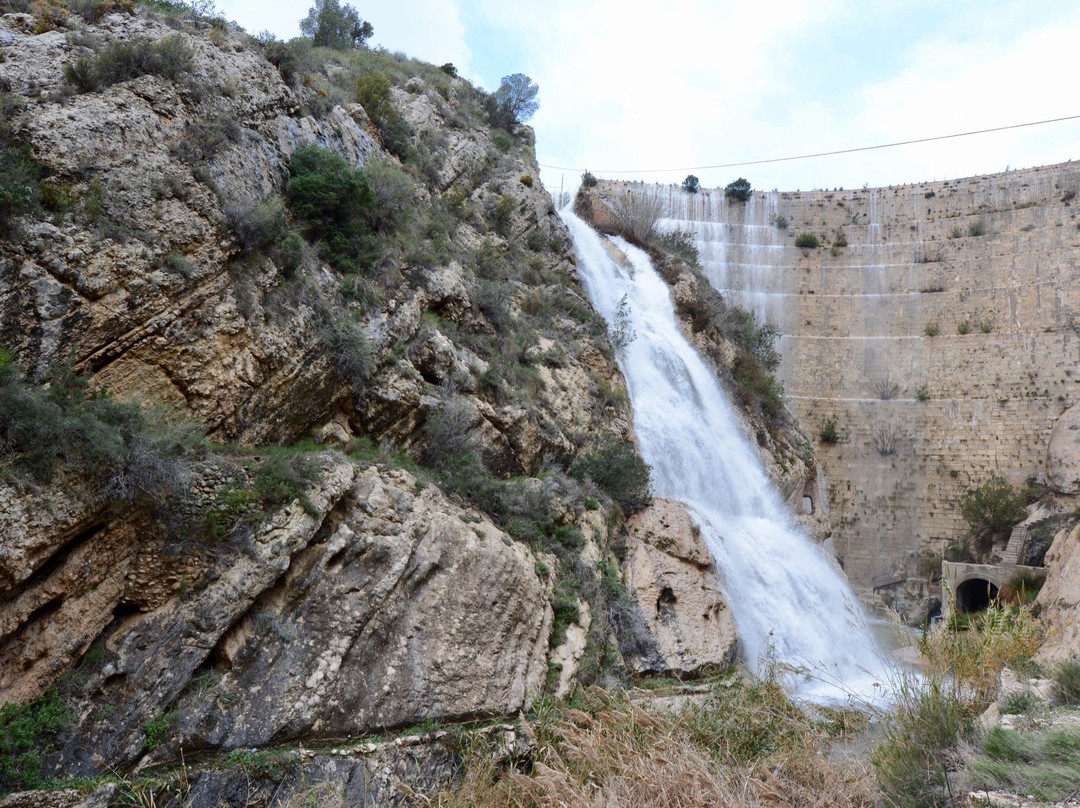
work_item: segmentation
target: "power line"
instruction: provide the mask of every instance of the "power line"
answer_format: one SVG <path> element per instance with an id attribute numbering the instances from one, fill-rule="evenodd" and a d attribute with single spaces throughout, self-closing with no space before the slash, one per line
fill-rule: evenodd
<path id="1" fill-rule="evenodd" d="M 601 174 L 633 174 L 656 173 L 732 168 L 794 161 L 876 150 L 923 143 L 951 139 L 1080 119 L 1080 114 L 1063 117 L 930 137 L 907 140 L 883 144 L 784 157 L 702 166 L 696 166 L 677 168 L 626 170 L 596 170 Z M 551 165 L 540 163 L 542 167 L 555 170 L 576 171 L 589 170 L 585 169 Z"/>

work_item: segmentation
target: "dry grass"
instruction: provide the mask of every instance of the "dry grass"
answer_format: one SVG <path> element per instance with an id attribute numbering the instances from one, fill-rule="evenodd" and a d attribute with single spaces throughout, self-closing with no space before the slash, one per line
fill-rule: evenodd
<path id="1" fill-rule="evenodd" d="M 704 703 L 688 706 L 674 716 L 655 712 L 630 701 L 624 694 L 592 689 L 582 695 L 578 707 L 553 709 L 530 723 L 522 719 L 521 728 L 534 744 L 528 759 L 514 762 L 494 758 L 487 749 L 473 749 L 467 756 L 462 780 L 431 798 L 430 804 L 447 808 L 497 806 L 501 808 L 552 808 L 564 806 L 596 808 L 734 806 L 824 806 L 843 808 L 873 805 L 874 795 L 866 767 L 828 759 L 820 753 L 828 736 L 827 726 L 813 720 L 791 703 L 775 683 L 761 682 L 719 690 Z"/>

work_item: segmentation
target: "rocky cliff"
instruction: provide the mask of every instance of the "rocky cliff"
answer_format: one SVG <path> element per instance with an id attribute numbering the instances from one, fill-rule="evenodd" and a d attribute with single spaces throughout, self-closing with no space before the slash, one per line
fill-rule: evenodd
<path id="1" fill-rule="evenodd" d="M 608 338 L 577 281 L 569 238 L 538 181 L 530 129 L 491 125 L 484 93 L 446 71 L 385 53 L 256 40 L 218 19 L 199 18 L 184 5 L 13 4 L 0 9 L 2 107 L 0 184 L 0 695 L 6 727 L 32 726 L 6 754 L 0 778 L 5 791 L 50 776 L 94 775 L 195 753 L 332 739 L 420 723 L 516 713 L 550 686 L 549 651 L 592 611 L 580 652 L 562 671 L 567 682 L 596 680 L 625 668 L 617 649 L 596 564 L 609 558 L 620 493 L 580 468 L 589 458 L 628 457 L 630 413 Z"/>
<path id="2" fill-rule="evenodd" d="M 39 784 L 43 779 L 125 774 L 181 759 L 194 762 L 184 799 L 196 805 L 251 802 L 288 744 L 289 797 L 315 772 L 347 779 L 356 799 L 399 800 L 398 779 L 443 777 L 452 769 L 453 746 L 438 732 L 416 741 L 359 744 L 356 738 L 432 722 L 471 722 L 526 710 L 541 694 L 566 695 L 577 685 L 668 671 L 690 676 L 732 664 L 738 646 L 707 550 L 678 505 L 649 502 L 647 471 L 631 442 L 629 407 L 608 334 L 579 285 L 568 235 L 537 177 L 531 130 L 499 116 L 486 94 L 444 69 L 371 49 L 341 51 L 253 38 L 182 3 L 0 2 L 0 698 L 0 722 L 12 740 L 0 752 L 0 791 Z M 814 477 L 806 442 L 750 401 L 748 422 L 795 506 Z M 678 294 L 699 282 L 691 264 L 658 254 Z M 691 329 L 703 348 L 722 358 L 725 344 L 717 325 Z M 56 794 L 56 804 L 75 805 L 82 796 Z M 115 799 L 114 784 L 89 801 Z"/>

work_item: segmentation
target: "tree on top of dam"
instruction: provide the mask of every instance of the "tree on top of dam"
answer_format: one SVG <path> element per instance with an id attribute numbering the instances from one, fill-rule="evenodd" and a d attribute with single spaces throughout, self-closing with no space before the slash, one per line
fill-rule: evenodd
<path id="1" fill-rule="evenodd" d="M 752 191 L 752 187 L 749 181 L 741 177 L 725 186 L 725 196 L 728 198 L 734 198 L 743 202 L 747 201 L 750 197 Z"/>
<path id="2" fill-rule="evenodd" d="M 700 187 L 700 181 L 695 175 L 691 174 L 686 177 L 682 183 L 682 189 L 689 193 L 697 193 Z"/>

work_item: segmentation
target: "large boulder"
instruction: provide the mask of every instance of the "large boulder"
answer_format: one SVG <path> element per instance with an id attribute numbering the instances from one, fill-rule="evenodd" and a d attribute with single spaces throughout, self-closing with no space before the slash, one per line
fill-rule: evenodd
<path id="1" fill-rule="evenodd" d="M 1080 494 L 1080 407 L 1071 407 L 1062 413 L 1053 427 L 1047 449 L 1047 483 L 1055 491 L 1065 494 Z"/>
<path id="2" fill-rule="evenodd" d="M 647 508 L 630 519 L 627 526 L 627 550 L 623 570 L 628 589 L 636 600 L 655 641 L 658 660 L 636 660 L 638 670 L 662 670 L 685 674 L 695 674 L 709 668 L 724 668 L 734 662 L 739 647 L 734 620 L 720 589 L 714 560 L 696 525 L 682 506 L 673 500 L 657 499 Z"/>

